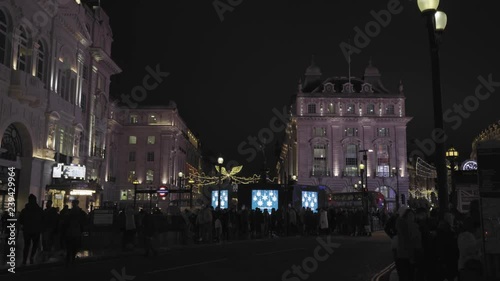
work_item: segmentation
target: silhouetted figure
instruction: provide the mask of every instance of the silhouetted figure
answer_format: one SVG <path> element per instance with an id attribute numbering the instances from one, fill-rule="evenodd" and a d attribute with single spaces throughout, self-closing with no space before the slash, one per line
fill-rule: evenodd
<path id="1" fill-rule="evenodd" d="M 34 257 L 38 248 L 41 234 L 43 227 L 43 211 L 41 207 L 36 203 L 36 195 L 30 194 L 28 198 L 28 202 L 25 207 L 21 212 L 18 222 L 22 225 L 24 239 L 23 260 L 23 265 L 26 265 L 27 259 L 29 255 L 30 258 L 30 264 L 34 264 Z M 31 254 L 29 253 L 30 248 L 31 246 Z"/>
<path id="2" fill-rule="evenodd" d="M 74 263 L 77 253 L 81 246 L 82 233 L 84 229 L 86 222 L 86 213 L 78 206 L 79 202 L 78 200 L 72 200 L 72 207 L 69 211 L 67 216 L 63 224 L 63 231 L 65 237 L 66 249 L 66 265 L 68 266 Z"/>

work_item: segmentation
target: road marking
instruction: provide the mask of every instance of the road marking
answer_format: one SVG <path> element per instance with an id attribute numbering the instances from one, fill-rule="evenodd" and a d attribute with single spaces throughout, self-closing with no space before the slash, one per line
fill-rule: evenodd
<path id="1" fill-rule="evenodd" d="M 395 263 L 393 262 L 385 268 L 383 269 L 378 273 L 372 277 L 371 281 L 379 281 L 382 276 L 386 274 L 386 273 L 390 271 L 395 267 Z"/>
<path id="2" fill-rule="evenodd" d="M 278 251 L 268 252 L 261 253 L 255 254 L 258 256 L 265 255 L 269 255 L 278 253 L 282 253 L 287 252 L 301 250 L 305 250 L 305 248 L 292 248 L 294 249 L 290 249 Z"/>
<path id="3" fill-rule="evenodd" d="M 165 269 L 157 270 L 148 272 L 145 274 L 152 274 L 156 273 L 163 272 L 171 271 L 185 268 L 197 266 L 206 264 L 215 263 L 229 260 L 226 258 L 222 258 L 224 259 L 219 259 L 215 260 L 202 262 L 198 263 L 191 264 L 179 266 Z"/>

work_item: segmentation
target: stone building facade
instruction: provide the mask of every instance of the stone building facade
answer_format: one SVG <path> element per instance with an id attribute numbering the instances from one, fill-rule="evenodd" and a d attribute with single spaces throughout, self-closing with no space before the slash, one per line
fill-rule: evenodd
<path id="1" fill-rule="evenodd" d="M 394 208 L 397 190 L 407 198 L 409 182 L 407 167 L 407 153 L 406 132 L 407 124 L 412 118 L 405 115 L 405 98 L 402 82 L 397 91 L 392 92 L 384 87 L 379 70 L 370 63 L 366 68 L 362 78 L 350 77 L 325 77 L 313 60 L 312 64 L 307 68 L 304 81 L 300 82 L 291 107 L 290 118 L 283 143 L 280 160 L 276 168 L 283 182 L 296 176 L 296 183 L 300 185 L 325 186 L 328 193 L 361 191 L 361 174 L 367 178 L 362 180 L 369 191 L 379 191 L 384 195 L 390 208 Z M 361 162 L 365 167 L 362 174 L 360 168 Z"/>
<path id="2" fill-rule="evenodd" d="M 80 206 L 87 207 L 99 204 L 105 168 L 107 121 L 108 117 L 110 76 L 122 72 L 111 58 L 112 32 L 107 14 L 99 6 L 90 6 L 74 0 L 62 0 L 56 1 L 41 0 L 37 1 L 0 1 L 0 136 L 2 140 L 0 151 L 0 178 L 2 182 L 0 200 L 5 208 L 7 170 L 10 166 L 15 168 L 17 211 L 23 208 L 30 193 L 36 195 L 40 203 L 49 199 L 54 200 L 56 206 L 61 207 L 72 199 L 80 199 Z M 66 174 L 62 178 L 54 177 L 54 168 L 59 163 Z M 87 197 L 82 190 L 93 191 Z"/>

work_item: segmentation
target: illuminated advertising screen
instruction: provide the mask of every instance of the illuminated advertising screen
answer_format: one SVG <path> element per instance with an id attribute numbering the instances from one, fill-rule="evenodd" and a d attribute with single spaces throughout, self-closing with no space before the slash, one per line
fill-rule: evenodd
<path id="1" fill-rule="evenodd" d="M 221 205 L 221 209 L 229 208 L 228 207 L 228 191 L 226 190 L 221 190 L 220 201 Z M 213 192 L 212 190 L 212 206 L 215 210 L 218 206 L 218 199 L 219 201 L 218 195 L 219 191 L 218 190 L 214 190 Z"/>
<path id="2" fill-rule="evenodd" d="M 302 191 L 302 207 L 308 209 L 306 208 L 310 208 L 313 212 L 317 212 L 318 204 L 318 192 L 314 191 Z"/>
<path id="3" fill-rule="evenodd" d="M 273 208 L 278 209 L 278 190 L 252 190 L 252 209 L 254 209 L 258 208 L 262 210 L 266 209 L 270 212 Z"/>
<path id="4" fill-rule="evenodd" d="M 52 177 L 55 178 L 78 179 L 85 180 L 86 168 L 84 165 L 75 165 L 73 164 L 69 165 L 65 165 L 61 163 L 58 163 L 53 169 Z"/>

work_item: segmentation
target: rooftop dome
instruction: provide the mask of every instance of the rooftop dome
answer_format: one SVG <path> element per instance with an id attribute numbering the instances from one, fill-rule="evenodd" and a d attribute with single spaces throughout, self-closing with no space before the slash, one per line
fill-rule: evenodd
<path id="1" fill-rule="evenodd" d="M 311 64 L 306 70 L 305 76 L 306 75 L 322 75 L 320 68 L 316 65 L 314 60 L 314 56 L 312 56 L 311 63 Z"/>
<path id="2" fill-rule="evenodd" d="M 380 76 L 380 72 L 379 72 L 378 68 L 377 68 L 372 65 L 372 61 L 370 58 L 369 63 L 369 64 L 365 69 L 364 76 Z"/>

